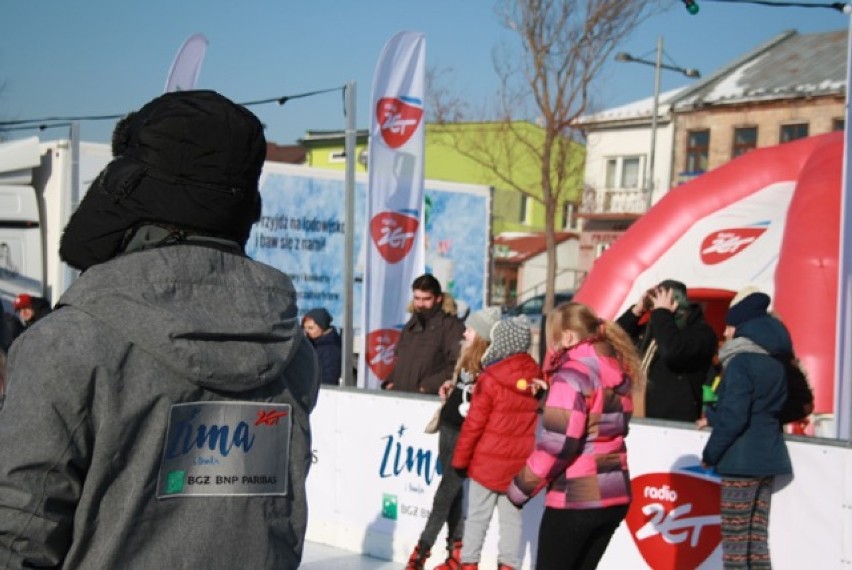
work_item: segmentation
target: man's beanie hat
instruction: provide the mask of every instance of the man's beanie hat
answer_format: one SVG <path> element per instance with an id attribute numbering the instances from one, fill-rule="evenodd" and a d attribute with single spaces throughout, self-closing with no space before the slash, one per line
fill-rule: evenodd
<path id="1" fill-rule="evenodd" d="M 309 318 L 315 322 L 320 329 L 324 331 L 329 328 L 333 319 L 332 315 L 324 308 L 316 308 L 310 310 L 305 314 L 304 318 Z"/>
<path id="2" fill-rule="evenodd" d="M 260 218 L 258 183 L 266 152 L 266 143 L 261 122 L 252 112 L 213 91 L 180 91 L 161 95 L 119 121 L 113 133 L 112 148 L 114 158 L 95 179 L 63 232 L 59 256 L 70 265 L 81 270 L 110 259 L 120 252 L 128 232 L 147 222 L 162 224 L 235 241 L 244 246 L 254 222 Z"/>
<path id="3" fill-rule="evenodd" d="M 507 318 L 499 321 L 491 328 L 491 344 L 482 357 L 482 363 L 491 363 L 514 354 L 527 352 L 531 346 L 532 338 L 529 319 L 522 315 Z"/>
<path id="4" fill-rule="evenodd" d="M 486 307 L 469 315 L 465 322 L 466 326 L 474 330 L 476 334 L 487 341 L 491 341 L 491 328 L 502 318 L 501 310 L 497 307 Z"/>
<path id="5" fill-rule="evenodd" d="M 767 314 L 767 310 L 770 303 L 770 297 L 764 293 L 760 292 L 753 292 L 735 301 L 730 307 L 726 317 L 726 324 L 730 326 L 736 327 L 750 320 Z"/>

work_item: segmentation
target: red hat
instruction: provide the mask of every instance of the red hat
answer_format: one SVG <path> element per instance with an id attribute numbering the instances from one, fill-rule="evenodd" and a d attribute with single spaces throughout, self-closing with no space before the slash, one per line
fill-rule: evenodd
<path id="1" fill-rule="evenodd" d="M 28 308 L 32 306 L 32 301 L 31 296 L 25 293 L 23 293 L 16 296 L 13 306 L 15 311 L 18 311 L 24 308 Z"/>

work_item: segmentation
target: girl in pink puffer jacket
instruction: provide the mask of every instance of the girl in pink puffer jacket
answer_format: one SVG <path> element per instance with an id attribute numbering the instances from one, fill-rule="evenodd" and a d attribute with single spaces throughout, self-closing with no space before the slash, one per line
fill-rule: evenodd
<path id="1" fill-rule="evenodd" d="M 626 515 L 631 498 L 625 441 L 633 408 L 632 392 L 642 380 L 639 357 L 628 335 L 616 323 L 600 320 L 589 306 L 573 302 L 558 306 L 548 316 L 548 343 L 553 355 L 548 371 L 550 386 L 542 418 L 542 427 L 535 449 L 509 487 L 508 496 L 515 505 L 521 506 L 544 487 L 548 489 L 538 537 L 537 570 L 556 568 L 594 568 L 602 556 L 613 533 Z"/>

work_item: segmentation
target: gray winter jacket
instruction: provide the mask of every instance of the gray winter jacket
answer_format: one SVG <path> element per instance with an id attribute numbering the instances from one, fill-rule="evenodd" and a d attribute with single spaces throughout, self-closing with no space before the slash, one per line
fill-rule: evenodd
<path id="1" fill-rule="evenodd" d="M 6 406 L 0 412 L 0 568 L 51 567 L 82 569 L 170 569 L 297 568 L 301 557 L 307 514 L 305 483 L 311 457 L 309 415 L 318 397 L 318 369 L 315 355 L 299 325 L 292 281 L 277 270 L 247 258 L 206 247 L 180 245 L 127 254 L 87 270 L 60 299 L 60 307 L 18 338 L 10 353 Z"/>

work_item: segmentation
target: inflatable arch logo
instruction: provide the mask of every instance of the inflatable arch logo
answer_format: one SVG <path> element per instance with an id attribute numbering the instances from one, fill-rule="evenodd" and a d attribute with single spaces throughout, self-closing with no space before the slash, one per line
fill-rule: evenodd
<path id="1" fill-rule="evenodd" d="M 772 297 L 772 308 L 783 320 L 793 336 L 794 347 L 814 389 L 816 414 L 834 412 L 835 345 L 844 133 L 833 132 L 775 146 L 756 149 L 673 189 L 636 222 L 600 256 L 573 299 L 592 306 L 604 318 L 614 318 L 635 301 L 640 292 L 668 277 L 686 283 L 689 290 L 711 291 L 731 296 L 746 286 L 757 285 Z M 802 293 L 818 291 L 803 302 Z M 773 223 L 763 222 L 772 211 Z"/>

